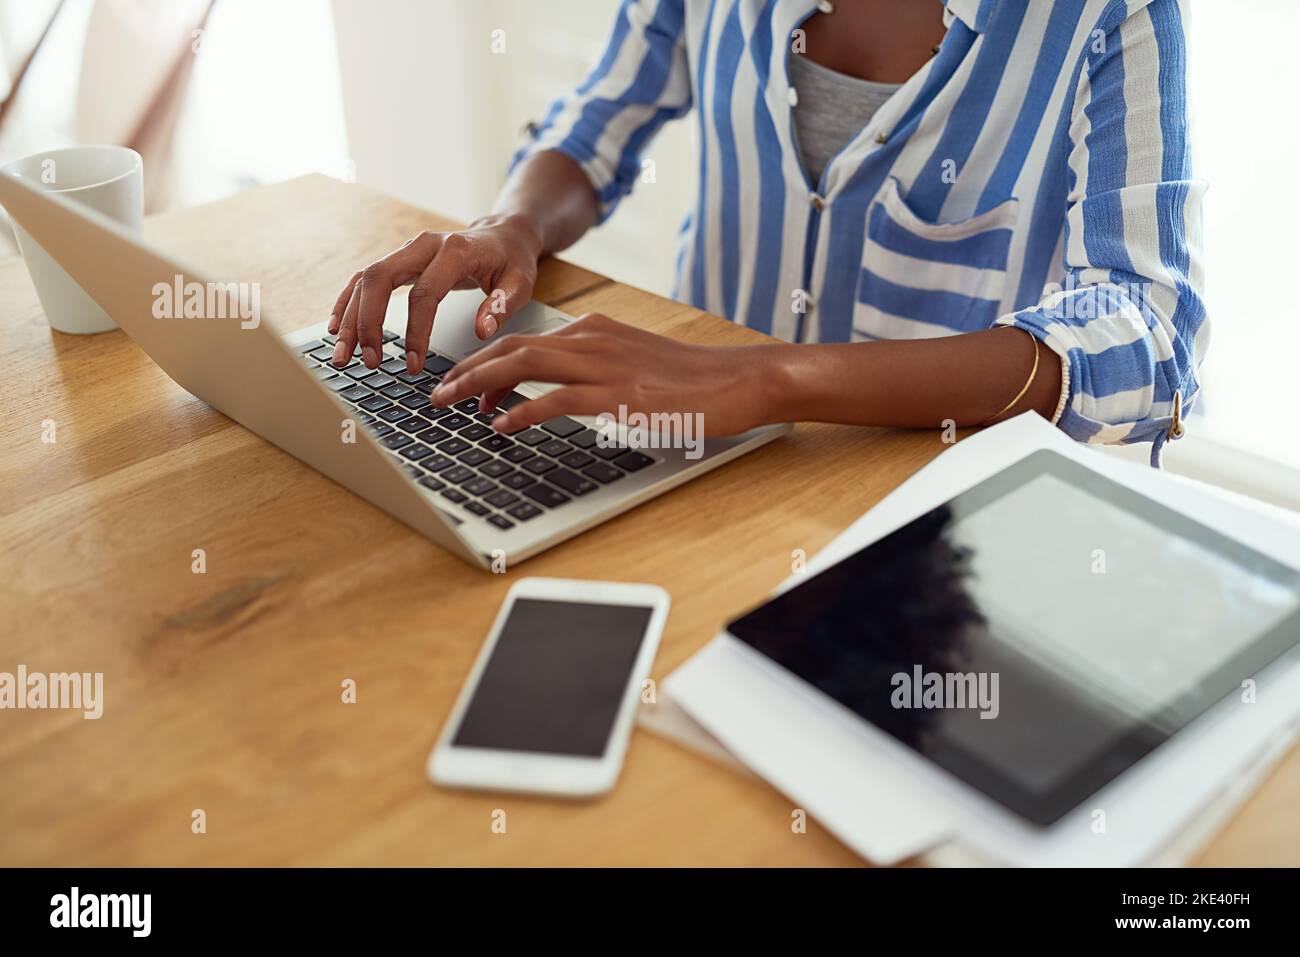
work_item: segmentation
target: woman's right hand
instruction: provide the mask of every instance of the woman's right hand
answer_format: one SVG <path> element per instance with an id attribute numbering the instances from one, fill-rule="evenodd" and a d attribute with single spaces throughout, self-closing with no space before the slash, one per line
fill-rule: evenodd
<path id="1" fill-rule="evenodd" d="M 480 339 L 490 338 L 510 315 L 530 301 L 543 245 L 538 230 L 522 214 L 480 218 L 464 230 L 449 232 L 423 232 L 398 249 L 353 275 L 335 302 L 328 330 L 339 335 L 332 362 L 342 366 L 360 344 L 363 364 L 373 369 L 383 361 L 382 328 L 392 291 L 411 282 L 405 343 L 408 372 L 422 369 L 438 305 L 450 290 L 480 288 L 486 296 L 475 317 L 475 331 Z"/>

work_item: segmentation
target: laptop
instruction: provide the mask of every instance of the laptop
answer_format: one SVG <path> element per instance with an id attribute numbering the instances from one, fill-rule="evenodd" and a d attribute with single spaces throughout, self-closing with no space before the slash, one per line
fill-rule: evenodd
<path id="1" fill-rule="evenodd" d="M 447 409 L 432 405 L 428 396 L 446 371 L 484 344 L 473 333 L 473 317 L 483 295 L 477 291 L 451 293 L 440 307 L 423 373 L 407 375 L 404 362 L 405 290 L 393 295 L 385 322 L 383 362 L 378 370 L 367 370 L 356 357 L 342 370 L 329 363 L 334 341 L 323 323 L 281 338 L 261 309 L 257 319 L 183 317 L 183 308 L 158 309 L 165 287 L 178 291 L 227 289 L 97 213 L 13 176 L 0 174 L 0 204 L 176 383 L 232 419 L 347 488 L 452 553 L 479 567 L 500 571 L 790 432 L 790 424 L 761 427 L 733 437 L 705 438 L 693 449 L 631 447 L 625 431 L 601 435 L 593 418 L 561 417 L 507 436 L 490 429 L 491 416 L 470 399 Z M 506 332 L 547 334 L 575 321 L 574 317 L 534 301 L 510 318 Z M 524 383 L 501 404 L 505 407 L 548 391 L 545 384 Z"/>

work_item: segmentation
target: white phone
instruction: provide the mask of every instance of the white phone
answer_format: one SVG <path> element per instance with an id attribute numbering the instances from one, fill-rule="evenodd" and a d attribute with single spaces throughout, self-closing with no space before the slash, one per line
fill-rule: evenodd
<path id="1" fill-rule="evenodd" d="M 612 788 L 620 772 L 644 680 L 648 678 L 669 609 L 670 596 L 658 586 L 527 577 L 512 586 L 426 766 L 431 780 L 444 786 L 531 792 L 579 797 L 597 795 Z"/>

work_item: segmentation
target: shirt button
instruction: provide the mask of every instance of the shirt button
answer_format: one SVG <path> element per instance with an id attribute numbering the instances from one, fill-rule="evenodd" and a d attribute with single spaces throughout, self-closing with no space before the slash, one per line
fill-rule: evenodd
<path id="1" fill-rule="evenodd" d="M 798 96 L 795 87 L 790 87 L 788 93 L 788 103 L 791 108 L 797 107 L 798 103 Z"/>
<path id="2" fill-rule="evenodd" d="M 811 205 L 815 210 L 820 211 L 824 209 L 826 204 L 825 199 L 820 195 L 816 193 L 812 193 L 810 199 Z"/>
<path id="3" fill-rule="evenodd" d="M 882 145 L 888 143 L 888 134 L 882 131 L 877 134 L 875 138 L 876 143 Z"/>
<path id="4" fill-rule="evenodd" d="M 834 13 L 834 6 L 831 0 L 819 0 L 817 7 L 820 13 L 828 15 Z"/>

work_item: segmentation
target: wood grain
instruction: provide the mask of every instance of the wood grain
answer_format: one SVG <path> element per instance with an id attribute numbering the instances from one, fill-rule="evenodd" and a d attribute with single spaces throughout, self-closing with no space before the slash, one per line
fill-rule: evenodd
<path id="1" fill-rule="evenodd" d="M 509 586 L 522 574 L 653 582 L 668 589 L 674 602 L 653 675 L 660 679 L 788 574 L 794 549 L 812 553 L 942 449 L 939 434 L 811 426 L 499 576 L 472 569 L 179 389 L 121 332 L 78 338 L 50 332 L 20 260 L 0 262 L 0 403 L 1 670 L 105 672 L 104 716 L 96 722 L 61 711 L 0 711 L 0 864 L 158 865 L 199 864 L 849 865 L 859 860 L 811 820 L 806 835 L 790 832 L 791 803 L 776 791 L 638 730 L 621 781 L 611 796 L 588 803 L 444 791 L 426 782 L 423 763 Z M 347 274 L 424 228 L 446 228 L 448 221 L 353 185 L 310 176 L 149 220 L 147 235 L 217 277 L 261 281 L 264 306 L 286 330 L 321 320 Z M 758 334 L 565 263 L 551 260 L 543 267 L 536 296 L 573 313 L 597 310 L 655 331 L 699 342 L 736 342 Z M 1300 752 L 1294 752 L 1201 858 L 1205 864 L 1295 864 L 1300 857 Z M 192 550 L 206 550 L 207 573 L 191 573 Z M 357 704 L 342 703 L 341 682 L 356 680 Z M 206 812 L 207 833 L 191 833 L 192 810 Z M 506 834 L 491 829 L 496 809 L 506 811 Z M 55 422 L 56 442 L 42 443 L 43 422 Z"/>

